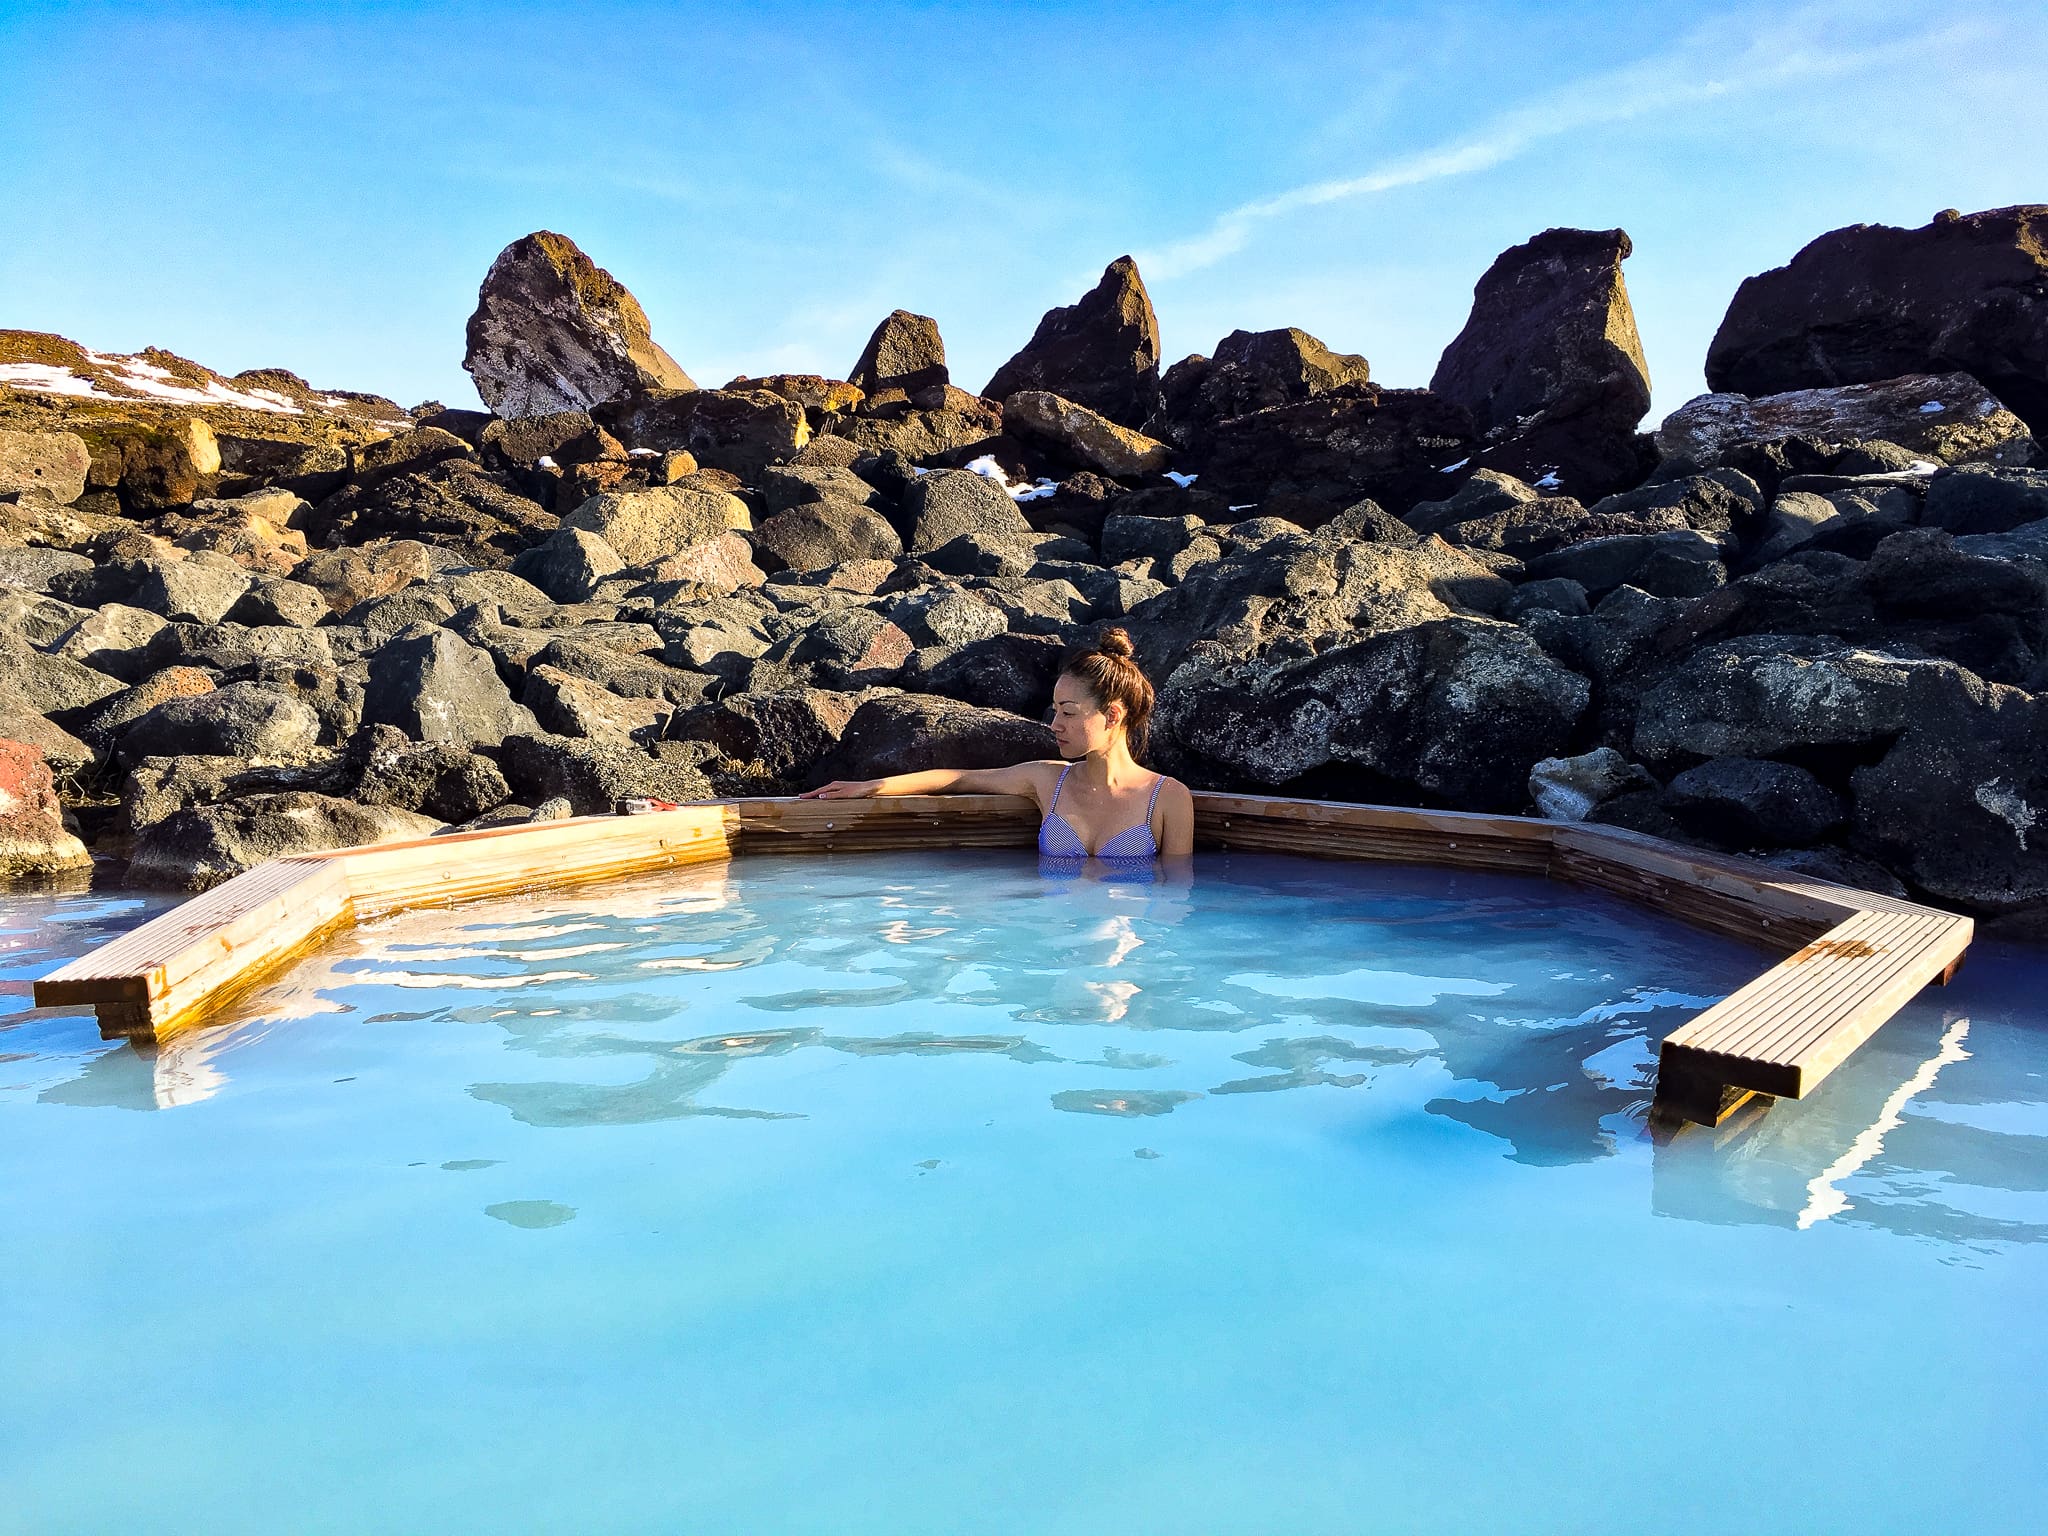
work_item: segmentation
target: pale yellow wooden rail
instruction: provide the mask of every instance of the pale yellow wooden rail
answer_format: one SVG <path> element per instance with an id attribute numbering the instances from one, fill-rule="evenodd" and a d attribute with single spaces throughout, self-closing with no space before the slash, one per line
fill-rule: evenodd
<path id="1" fill-rule="evenodd" d="M 1660 1047 L 1657 1105 L 1665 1115 L 1716 1125 L 1749 1096 L 1803 1097 L 1926 984 L 1949 979 L 1974 933 L 1968 918 L 1611 828 L 1524 818 L 1198 792 L 1196 834 L 1201 845 L 1540 874 L 1609 891 L 1701 927 L 1761 944 L 1786 956 L 1752 982 L 1668 1035 Z M 37 1004 L 94 1006 L 103 1036 L 151 1041 L 196 1023 L 341 927 L 383 912 L 593 881 L 755 852 L 1030 846 L 1036 831 L 1036 807 L 1020 797 L 969 796 L 850 801 L 767 799 L 717 802 L 644 816 L 580 818 L 284 858 L 245 873 L 66 965 L 34 984 Z"/>

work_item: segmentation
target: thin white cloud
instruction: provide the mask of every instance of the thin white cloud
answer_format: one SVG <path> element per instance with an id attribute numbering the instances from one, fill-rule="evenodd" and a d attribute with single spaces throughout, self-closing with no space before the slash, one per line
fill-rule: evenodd
<path id="1" fill-rule="evenodd" d="M 1915 61 L 1975 29 L 1952 27 L 1857 49 L 1840 45 L 1837 39 L 1856 30 L 1838 7 L 1796 12 L 1737 42 L 1726 23 L 1700 28 L 1667 52 L 1570 83 L 1495 117 L 1476 133 L 1381 163 L 1359 175 L 1306 184 L 1229 209 L 1200 233 L 1138 256 L 1148 280 L 1169 279 L 1209 267 L 1245 248 L 1265 224 L 1302 210 L 1493 169 L 1552 139 L 1586 128 L 1671 113 L 1720 98 L 1750 94 L 1796 81 L 1845 76 Z"/>

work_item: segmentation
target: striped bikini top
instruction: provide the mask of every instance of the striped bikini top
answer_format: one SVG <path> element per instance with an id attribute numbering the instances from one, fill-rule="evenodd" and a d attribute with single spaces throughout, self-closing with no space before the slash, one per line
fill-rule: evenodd
<path id="1" fill-rule="evenodd" d="M 1060 858 L 1081 858 L 1090 856 L 1081 837 L 1057 811 L 1057 803 L 1072 764 L 1067 764 L 1060 776 L 1050 808 L 1041 825 L 1037 848 L 1041 856 Z M 1151 818 L 1158 794 L 1165 779 L 1162 775 L 1155 783 L 1144 818 L 1138 824 L 1119 832 L 1105 841 L 1093 856 L 1104 859 L 1150 859 L 1158 856 L 1158 848 L 1151 829 Z"/>

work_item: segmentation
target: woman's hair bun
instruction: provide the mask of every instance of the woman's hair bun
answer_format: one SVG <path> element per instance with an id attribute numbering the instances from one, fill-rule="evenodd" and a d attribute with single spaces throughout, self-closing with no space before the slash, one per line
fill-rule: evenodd
<path id="1" fill-rule="evenodd" d="M 1135 652 L 1128 632 L 1121 627 L 1112 627 L 1102 632 L 1094 648 L 1105 655 L 1121 658 L 1131 658 Z"/>

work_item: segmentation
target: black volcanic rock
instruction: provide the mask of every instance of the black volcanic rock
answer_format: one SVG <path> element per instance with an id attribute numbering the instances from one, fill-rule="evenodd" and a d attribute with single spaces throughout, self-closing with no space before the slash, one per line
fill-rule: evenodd
<path id="1" fill-rule="evenodd" d="M 912 396 L 935 387 L 941 390 L 950 383 L 943 341 L 935 320 L 898 308 L 877 327 L 849 375 L 849 381 L 871 396 L 884 389 L 899 389 Z"/>
<path id="2" fill-rule="evenodd" d="M 1749 278 L 1740 286 L 1709 349 L 1705 370 L 1710 390 L 1758 396 L 1837 385 L 1870 383 L 1907 374 L 1970 373 L 2041 435 L 2048 435 L 2048 205 L 2022 205 L 1966 215 L 1944 212 L 1920 229 L 1858 224 L 1829 232 L 1803 248 L 1786 266 Z"/>
<path id="3" fill-rule="evenodd" d="M 1339 394 L 1254 412 L 1217 424 L 1202 461 L 1201 489 L 1224 495 L 1230 505 L 1259 504 L 1274 494 L 1304 497 L 1327 504 L 1333 513 L 1368 497 L 1396 515 L 1443 488 L 1442 468 L 1471 452 L 1472 418 L 1463 407 L 1427 390 L 1384 390 L 1368 385 Z"/>
<path id="4" fill-rule="evenodd" d="M 1125 255 L 1110 264 L 1097 286 L 1074 305 L 1048 311 L 1025 347 L 999 368 L 981 394 L 997 401 L 1022 390 L 1046 390 L 1094 410 L 1123 426 L 1140 429 L 1156 407 L 1159 385 L 1159 333 L 1156 317 L 1133 258 Z"/>
<path id="5" fill-rule="evenodd" d="M 1551 229 L 1500 255 L 1479 281 L 1467 325 L 1446 349 L 1431 380 L 1432 391 L 1469 409 L 1483 442 L 1475 463 L 1581 497 L 1593 497 L 1636 484 L 1651 465 L 1634 433 L 1650 404 L 1650 381 L 1621 269 L 1632 248 L 1626 232 Z"/>
<path id="6" fill-rule="evenodd" d="M 1297 403 L 1370 382 L 1370 365 L 1363 356 L 1335 353 L 1307 332 L 1292 327 L 1258 332 L 1234 331 L 1219 342 L 1214 357 L 1190 356 L 1168 368 L 1162 383 L 1162 408 L 1147 429 L 1148 434 L 1197 453 L 1210 427 L 1220 420 L 1267 408 Z"/>

